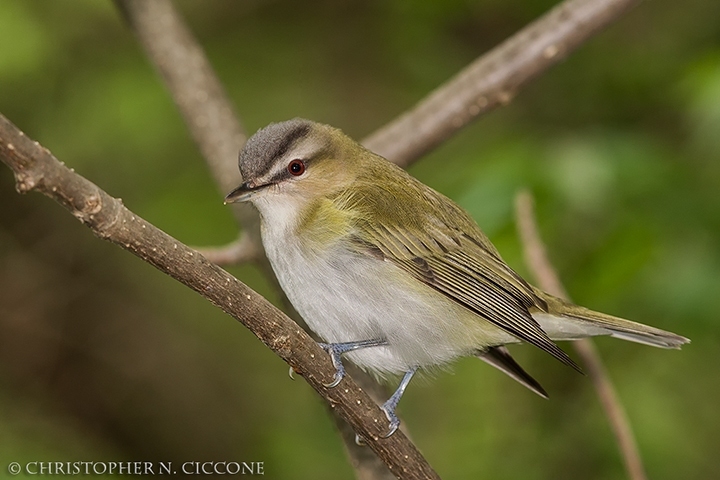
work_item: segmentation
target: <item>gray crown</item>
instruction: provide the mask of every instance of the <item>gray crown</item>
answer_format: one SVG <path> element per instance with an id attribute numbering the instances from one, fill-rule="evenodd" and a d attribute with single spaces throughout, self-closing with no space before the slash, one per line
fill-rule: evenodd
<path id="1" fill-rule="evenodd" d="M 299 118 L 283 122 L 273 123 L 255 133 L 246 143 L 244 147 L 240 152 L 238 160 L 239 168 L 243 179 L 247 180 L 260 177 L 268 171 L 276 160 L 283 155 L 299 140 L 307 136 L 315 125 L 311 121 Z"/>

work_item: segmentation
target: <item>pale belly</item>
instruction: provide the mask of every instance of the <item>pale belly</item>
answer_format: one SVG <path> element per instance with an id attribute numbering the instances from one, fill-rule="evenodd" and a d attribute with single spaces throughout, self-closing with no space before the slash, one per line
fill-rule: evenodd
<path id="1" fill-rule="evenodd" d="M 307 251 L 297 242 L 274 241 L 266 250 L 281 286 L 291 302 L 312 330 L 326 342 L 333 343 L 378 339 L 386 340 L 387 346 L 371 347 L 349 352 L 345 356 L 360 367 L 380 374 L 400 374 L 415 366 L 426 367 L 445 364 L 461 356 L 471 355 L 478 350 L 488 346 L 518 342 L 515 338 L 410 276 L 391 263 L 351 252 L 339 246 L 334 247 L 334 251 Z"/>

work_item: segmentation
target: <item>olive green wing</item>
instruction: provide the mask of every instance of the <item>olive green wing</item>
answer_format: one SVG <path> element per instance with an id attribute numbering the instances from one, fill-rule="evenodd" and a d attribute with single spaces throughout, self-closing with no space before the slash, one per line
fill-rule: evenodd
<path id="1" fill-rule="evenodd" d="M 497 253 L 484 247 L 484 242 L 473 238 L 473 232 L 464 232 L 440 223 L 438 218 L 424 224 L 427 228 L 423 231 L 396 227 L 363 225 L 353 236 L 360 250 L 394 264 L 425 284 L 472 311 L 479 316 L 516 337 L 545 351 L 564 363 L 581 372 L 579 366 L 551 340 L 532 316 L 530 311 L 547 311 L 546 303 L 534 293 L 533 288 L 503 262 Z"/>
<path id="2" fill-rule="evenodd" d="M 377 156 L 376 161 L 367 165 L 363 174 L 356 178 L 352 188 L 341 191 L 334 200 L 337 207 L 351 217 L 351 239 L 359 251 L 394 264 L 422 282 L 475 313 L 480 317 L 521 340 L 536 346 L 549 353 L 562 362 L 580 371 L 579 367 L 548 336 L 531 315 L 531 311 L 547 311 L 547 306 L 528 284 L 503 262 L 498 252 L 469 215 L 453 201 L 418 181 L 396 166 Z"/>

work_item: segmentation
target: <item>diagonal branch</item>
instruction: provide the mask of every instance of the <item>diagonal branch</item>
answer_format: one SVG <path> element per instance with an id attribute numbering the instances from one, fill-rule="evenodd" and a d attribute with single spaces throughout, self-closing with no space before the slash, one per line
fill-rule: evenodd
<path id="1" fill-rule="evenodd" d="M 115 0 L 118 7 L 138 37 L 149 58 L 161 76 L 179 109 L 192 136 L 206 161 L 222 195 L 238 185 L 240 178 L 236 163 L 237 153 L 246 140 L 246 135 L 224 89 L 212 68 L 203 50 L 169 0 Z"/>
<path id="2" fill-rule="evenodd" d="M 367 443 L 399 478 L 416 479 L 439 478 L 419 452 L 401 431 L 386 439 L 379 438 L 388 426 L 384 414 L 374 401 L 349 378 L 344 379 L 340 386 L 329 390 L 322 383 L 331 381 L 335 373 L 328 356 L 300 327 L 261 296 L 219 267 L 209 262 L 200 254 L 155 227 L 126 208 L 120 200 L 114 198 L 58 161 L 46 148 L 28 138 L 4 116 L 0 115 L 0 160 L 13 170 L 16 180 L 16 188 L 21 193 L 36 190 L 55 200 L 68 210 L 98 236 L 123 248 L 189 287 L 242 323 L 307 381 L 343 419 L 365 438 Z"/>
<path id="3" fill-rule="evenodd" d="M 550 67 L 556 64 L 605 27 L 617 19 L 641 0 L 566 0 L 469 65 L 448 81 L 432 92 L 415 106 L 369 136 L 361 142 L 369 149 L 402 166 L 406 166 L 437 146 L 479 116 L 510 102 L 519 90 Z"/>
<path id="4" fill-rule="evenodd" d="M 250 236 L 243 232 L 235 241 L 220 247 L 198 247 L 194 249 L 200 253 L 210 262 L 220 266 L 230 266 L 248 262 L 258 258 L 259 254 L 255 243 Z"/>
<path id="5" fill-rule="evenodd" d="M 567 56 L 597 33 L 619 18 L 641 0 L 565 0 L 555 8 L 473 62 L 410 109 L 363 140 L 365 146 L 400 165 L 407 166 L 438 145 L 475 119 L 499 106 L 507 104 L 522 87 Z M 237 175 L 234 158 L 245 137 L 225 93 L 201 48 L 168 0 L 114 0 L 134 29 L 152 62 L 160 73 L 201 149 L 222 192 L 227 192 L 237 184 L 230 180 Z M 247 227 L 252 224 L 252 218 L 245 217 L 242 223 Z"/>
<path id="6" fill-rule="evenodd" d="M 169 0 L 114 0 L 135 32 L 149 59 L 159 72 L 203 155 L 223 196 L 239 183 L 239 174 L 236 162 L 237 152 L 246 139 L 240 123 L 227 96 L 201 47 Z M 237 241 L 225 247 L 205 250 L 216 260 L 220 260 L 226 265 L 250 261 L 256 261 L 267 277 L 275 286 L 288 310 L 294 312 L 292 307 L 278 285 L 272 269 L 264 255 L 260 238 L 258 216 L 251 206 L 236 203 L 231 206 L 243 232 Z M 353 435 L 343 435 L 346 448 L 359 478 L 378 480 L 393 476 L 377 458 L 367 454 L 367 450 L 355 444 Z M 354 378 L 362 384 L 364 389 L 383 397 L 385 389 L 359 369 Z M 294 315 L 299 324 L 304 325 L 302 319 Z"/>
<path id="7" fill-rule="evenodd" d="M 646 480 L 644 468 L 629 421 L 594 343 L 589 339 L 583 339 L 572 343 L 581 358 L 611 425 L 626 466 L 630 480 Z M 570 299 L 553 266 L 549 262 L 545 247 L 539 234 L 533 210 L 533 200 L 530 192 L 522 191 L 516 196 L 516 213 L 517 223 L 521 238 L 526 264 L 544 290 L 560 298 Z"/>
<path id="8" fill-rule="evenodd" d="M 637 3 L 640 0 L 567 0 L 474 62 L 414 107 L 363 141 L 367 147 L 402 165 L 407 165 L 442 142 L 475 118 L 509 102 L 521 87 L 566 56 Z M 226 96 L 200 47 L 168 0 L 115 0 L 136 32 L 148 55 L 164 79 L 223 192 L 236 185 L 231 179 L 236 175 L 234 161 L 236 151 L 245 138 Z M 247 253 L 258 250 L 257 220 L 254 214 L 240 211 L 238 217 L 245 231 L 252 233 L 242 241 L 254 248 L 237 249 L 240 243 L 231 244 L 231 248 L 213 252 L 222 254 L 229 260 L 256 258 Z"/>
<path id="9" fill-rule="evenodd" d="M 236 160 L 238 151 L 246 141 L 246 135 L 239 119 L 225 91 L 202 48 L 169 0 L 115 0 L 116 5 L 136 34 L 149 59 L 159 73 L 179 110 L 213 177 L 222 197 L 241 182 Z M 247 235 L 246 241 L 249 247 L 260 245 L 259 222 L 255 211 L 249 205 L 233 204 L 231 208 Z M 256 256 L 244 256 L 243 261 L 262 259 L 262 248 L 248 248 Z"/>

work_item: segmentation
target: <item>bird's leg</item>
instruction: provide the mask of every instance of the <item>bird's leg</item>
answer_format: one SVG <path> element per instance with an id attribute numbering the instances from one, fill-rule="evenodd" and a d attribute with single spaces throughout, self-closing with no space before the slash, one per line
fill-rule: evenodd
<path id="1" fill-rule="evenodd" d="M 340 356 L 345 353 L 363 348 L 387 345 L 387 341 L 383 339 L 373 339 L 371 340 L 367 340 L 350 342 L 336 343 L 319 343 L 320 347 L 330 354 L 333 366 L 337 369 L 333 381 L 328 384 L 323 385 L 328 388 L 333 388 L 338 385 L 346 373 Z"/>
<path id="2" fill-rule="evenodd" d="M 406 372 L 397 389 L 389 399 L 385 402 L 381 408 L 385 412 L 386 416 L 390 422 L 390 427 L 389 432 L 383 438 L 389 438 L 399 427 L 400 421 L 395 412 L 398 404 L 407 386 L 419 367 L 413 367 Z"/>

